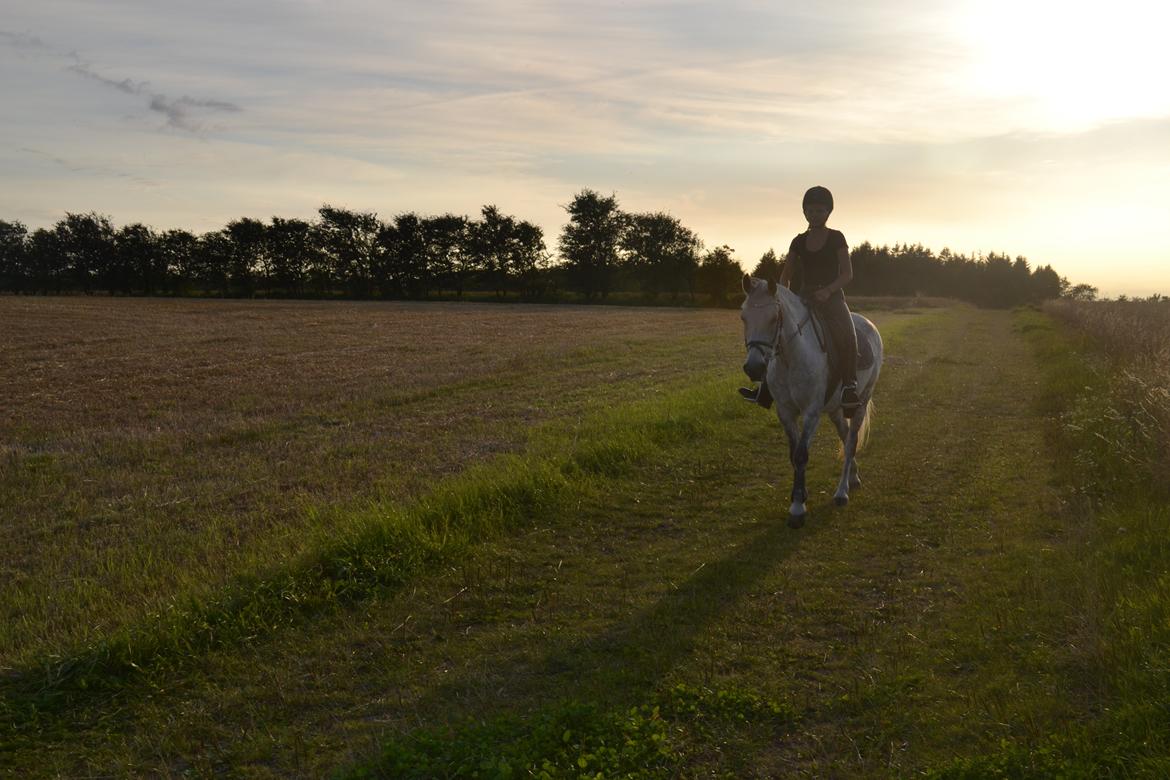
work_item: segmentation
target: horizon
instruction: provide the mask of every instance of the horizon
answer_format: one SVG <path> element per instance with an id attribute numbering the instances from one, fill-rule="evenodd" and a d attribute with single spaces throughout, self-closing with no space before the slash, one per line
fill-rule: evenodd
<path id="1" fill-rule="evenodd" d="M 1092 284 L 1106 297 L 1170 294 L 1170 91 L 1144 89 L 1140 75 L 1170 69 L 1170 51 L 1156 43 L 1170 12 L 1130 0 L 1103 9 L 1044 2 L 901 2 L 878 9 L 846 2 L 793 12 L 746 0 L 729 4 L 605 3 L 586 9 L 539 2 L 421 4 L 258 2 L 243 8 L 218 0 L 200 7 L 120 1 L 96 7 L 72 0 L 11 10 L 0 27 L 0 81 L 12 118 L 0 129 L 7 188 L 0 197 L 0 218 L 45 228 L 70 212 L 99 212 L 115 221 L 204 232 L 239 217 L 313 217 L 323 203 L 380 214 L 477 214 L 486 203 L 541 227 L 552 252 L 567 217 L 561 207 L 583 188 L 615 195 L 624 212 L 669 211 L 709 247 L 728 244 L 747 271 L 769 247 L 782 256 L 791 237 L 806 228 L 798 207 L 805 188 L 819 183 L 833 190 L 837 205 L 829 224 L 845 234 L 851 246 L 911 244 L 973 256 L 996 252 L 1052 267 L 1073 284 Z"/>

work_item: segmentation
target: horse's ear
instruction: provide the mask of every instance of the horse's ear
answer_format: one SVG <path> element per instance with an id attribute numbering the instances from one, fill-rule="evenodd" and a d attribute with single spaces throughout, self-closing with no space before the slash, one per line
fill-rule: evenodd
<path id="1" fill-rule="evenodd" d="M 745 273 L 742 279 L 742 288 L 745 294 L 750 294 L 752 290 L 753 286 L 753 282 L 752 278 L 749 274 Z"/>
<path id="2" fill-rule="evenodd" d="M 768 279 L 767 283 L 769 295 L 775 295 L 778 286 L 777 282 L 773 279 Z"/>

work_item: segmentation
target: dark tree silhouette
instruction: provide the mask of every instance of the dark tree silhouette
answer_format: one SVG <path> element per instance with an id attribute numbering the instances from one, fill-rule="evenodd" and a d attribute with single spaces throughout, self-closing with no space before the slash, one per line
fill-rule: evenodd
<path id="1" fill-rule="evenodd" d="M 563 228 L 560 240 L 560 252 L 569 275 L 570 283 L 589 300 L 597 296 L 606 297 L 611 290 L 615 270 L 619 263 L 618 249 L 624 227 L 625 218 L 618 206 L 616 196 L 603 197 L 591 190 L 586 189 L 577 194 L 569 205 L 564 207 L 569 215 L 569 223 Z"/>
<path id="2" fill-rule="evenodd" d="M 379 258 L 377 265 L 380 270 L 377 274 L 383 295 L 398 297 L 404 295 L 414 298 L 423 297 L 430 286 L 429 270 L 427 266 L 428 254 L 427 237 L 423 221 L 415 212 L 397 215 L 393 226 L 382 226 L 378 236 Z"/>
<path id="3" fill-rule="evenodd" d="M 752 272 L 754 277 L 770 280 L 774 282 L 779 282 L 780 276 L 783 270 L 784 262 L 779 260 L 774 250 L 770 248 L 763 254 Z"/>
<path id="4" fill-rule="evenodd" d="M 89 295 L 100 285 L 112 293 L 115 286 L 111 277 L 115 270 L 117 261 L 115 231 L 108 217 L 91 212 L 86 214 L 68 213 L 55 227 L 57 238 L 57 249 L 61 253 L 69 285 Z M 58 289 L 65 280 L 58 277 Z"/>
<path id="5" fill-rule="evenodd" d="M 1035 270 L 1031 284 L 1035 297 L 1039 300 L 1044 300 L 1060 298 L 1068 287 L 1068 282 L 1057 274 L 1055 270 L 1049 265 L 1044 265 Z"/>
<path id="6" fill-rule="evenodd" d="M 321 246 L 330 261 L 334 278 L 346 287 L 351 294 L 360 297 L 368 297 L 371 291 L 374 267 L 379 251 L 379 236 L 382 226 L 374 213 L 351 211 L 326 205 L 319 209 Z"/>
<path id="7" fill-rule="evenodd" d="M 466 247 L 466 254 L 485 288 L 495 290 L 497 296 L 503 295 L 509 285 L 506 278 L 509 259 L 510 245 L 516 224 L 512 217 L 502 214 L 495 205 L 485 205 L 481 211 L 481 219 L 469 225 Z"/>
<path id="8" fill-rule="evenodd" d="M 693 293 L 694 277 L 702 244 L 697 235 L 682 225 L 680 221 L 669 214 L 658 212 L 629 215 L 625 217 L 620 246 L 624 254 L 624 265 L 629 269 L 644 293 L 652 299 L 662 292 L 669 292 L 674 301 L 683 290 Z"/>
<path id="9" fill-rule="evenodd" d="M 1025 258 L 992 253 L 985 256 L 969 257 L 944 248 L 937 257 L 919 245 L 896 245 L 892 247 L 875 247 L 866 242 L 851 250 L 855 277 L 848 292 L 864 295 L 929 295 L 951 297 L 990 307 L 1009 307 L 1027 303 L 1033 303 L 1060 295 L 1068 283 L 1047 265 L 1033 271 Z"/>
<path id="10" fill-rule="evenodd" d="M 198 250 L 198 240 L 195 235 L 188 231 L 179 229 L 172 229 L 159 234 L 157 238 L 162 276 L 161 284 L 164 290 L 173 294 L 191 294 L 196 271 L 195 261 Z"/>
<path id="11" fill-rule="evenodd" d="M 700 291 L 708 294 L 715 305 L 726 306 L 729 300 L 735 297 L 741 289 L 742 269 L 732 256 L 734 251 L 730 246 L 723 245 L 713 249 L 703 257 L 697 272 L 697 285 Z"/>
<path id="12" fill-rule="evenodd" d="M 233 243 L 224 230 L 207 232 L 200 237 L 194 263 L 197 284 L 206 291 L 218 290 L 221 295 L 227 297 L 230 293 L 230 270 L 233 254 Z"/>
<path id="13" fill-rule="evenodd" d="M 542 229 L 534 224 L 524 221 L 513 221 L 508 247 L 505 266 L 507 277 L 515 282 L 522 296 L 528 298 L 539 297 L 542 292 L 542 273 L 545 269 L 549 258 L 546 249 Z"/>
<path id="14" fill-rule="evenodd" d="M 470 272 L 474 270 L 470 265 L 466 249 L 469 220 L 464 216 L 449 214 L 426 218 L 422 227 L 426 236 L 427 253 L 427 264 L 435 285 L 441 289 L 454 289 L 462 297 L 466 280 Z"/>
<path id="15" fill-rule="evenodd" d="M 319 261 L 319 250 L 313 225 L 306 221 L 298 219 L 285 219 L 274 216 L 266 231 L 268 266 L 267 287 L 271 290 L 276 290 L 288 295 L 300 296 L 303 292 L 311 271 Z"/>
<path id="16" fill-rule="evenodd" d="M 256 293 L 257 277 L 266 277 L 270 275 L 268 266 L 266 228 L 265 223 L 253 218 L 242 218 L 228 223 L 223 232 L 229 240 L 230 251 L 228 267 L 228 276 L 231 287 L 240 295 L 251 298 Z"/>
<path id="17" fill-rule="evenodd" d="M 69 213 L 52 228 L 30 232 L 22 223 L 0 221 L 0 290 L 47 293 L 63 291 L 243 295 L 428 297 L 433 290 L 494 291 L 498 298 L 519 292 L 525 298 L 547 296 L 550 290 L 569 289 L 591 300 L 615 291 L 638 293 L 647 301 L 667 293 L 673 298 L 700 288 L 719 306 L 738 294 L 739 272 L 729 247 L 718 247 L 698 262 L 702 241 L 676 218 L 664 212 L 623 214 L 614 195 L 605 198 L 588 188 L 577 193 L 565 209 L 569 218 L 560 235 L 560 265 L 552 264 L 541 227 L 503 213 L 494 205 L 485 205 L 478 220 L 452 214 L 429 217 L 406 211 L 387 226 L 373 213 L 322 205 L 316 221 L 273 217 L 270 224 L 243 217 L 198 238 L 183 229 L 158 233 L 139 223 L 115 230 L 107 216 Z M 949 296 L 985 306 L 1008 307 L 1062 296 L 1095 297 L 1096 289 L 1086 284 L 1073 287 L 1049 265 L 1034 267 L 1024 257 L 995 253 L 967 256 L 945 248 L 937 255 L 918 243 L 876 247 L 866 241 L 852 250 L 854 273 L 850 295 Z M 784 266 L 773 250 L 767 250 L 752 271 L 757 276 L 776 279 Z"/>
<path id="18" fill-rule="evenodd" d="M 152 295 L 165 277 L 165 263 L 160 247 L 159 238 L 152 229 L 140 223 L 121 227 L 116 236 L 117 256 L 115 273 L 120 291 L 127 295 L 139 290 L 147 295 Z"/>
<path id="19" fill-rule="evenodd" d="M 26 266 L 32 290 L 42 294 L 61 293 L 66 284 L 69 270 L 67 257 L 61 246 L 61 240 L 56 230 L 40 228 L 30 234 L 26 248 Z"/>
<path id="20" fill-rule="evenodd" d="M 19 222 L 0 221 L 0 289 L 9 290 L 13 292 L 23 292 L 28 284 L 30 274 L 26 266 L 28 233 L 26 226 Z"/>

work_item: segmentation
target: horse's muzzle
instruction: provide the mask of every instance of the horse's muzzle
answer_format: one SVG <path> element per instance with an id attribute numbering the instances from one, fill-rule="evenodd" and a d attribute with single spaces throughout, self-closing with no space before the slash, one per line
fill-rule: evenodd
<path id="1" fill-rule="evenodd" d="M 763 381 L 766 373 L 767 363 L 762 356 L 757 350 L 752 350 L 749 354 L 743 366 L 743 370 L 750 380 L 756 382 Z"/>

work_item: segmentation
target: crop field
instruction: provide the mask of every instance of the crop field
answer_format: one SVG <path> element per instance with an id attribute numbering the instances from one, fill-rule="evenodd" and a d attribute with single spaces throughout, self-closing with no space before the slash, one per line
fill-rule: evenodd
<path id="1" fill-rule="evenodd" d="M 840 468 L 832 425 L 821 424 L 809 466 L 810 519 L 803 530 L 786 528 L 790 469 L 776 416 L 739 400 L 743 346 L 737 311 L 621 307 L 0 297 L 0 775 L 15 777 L 808 777 L 1163 776 L 1169 768 L 1170 560 L 1157 457 L 1110 468 L 1130 440 L 1108 439 L 1130 386 L 1109 381 L 1129 369 L 1161 400 L 1150 373 L 1112 364 L 1080 335 L 1089 314 L 993 311 L 915 300 L 859 302 L 884 335 L 887 359 L 876 395 L 877 420 L 860 462 L 863 484 L 844 509 L 830 501 Z"/>

